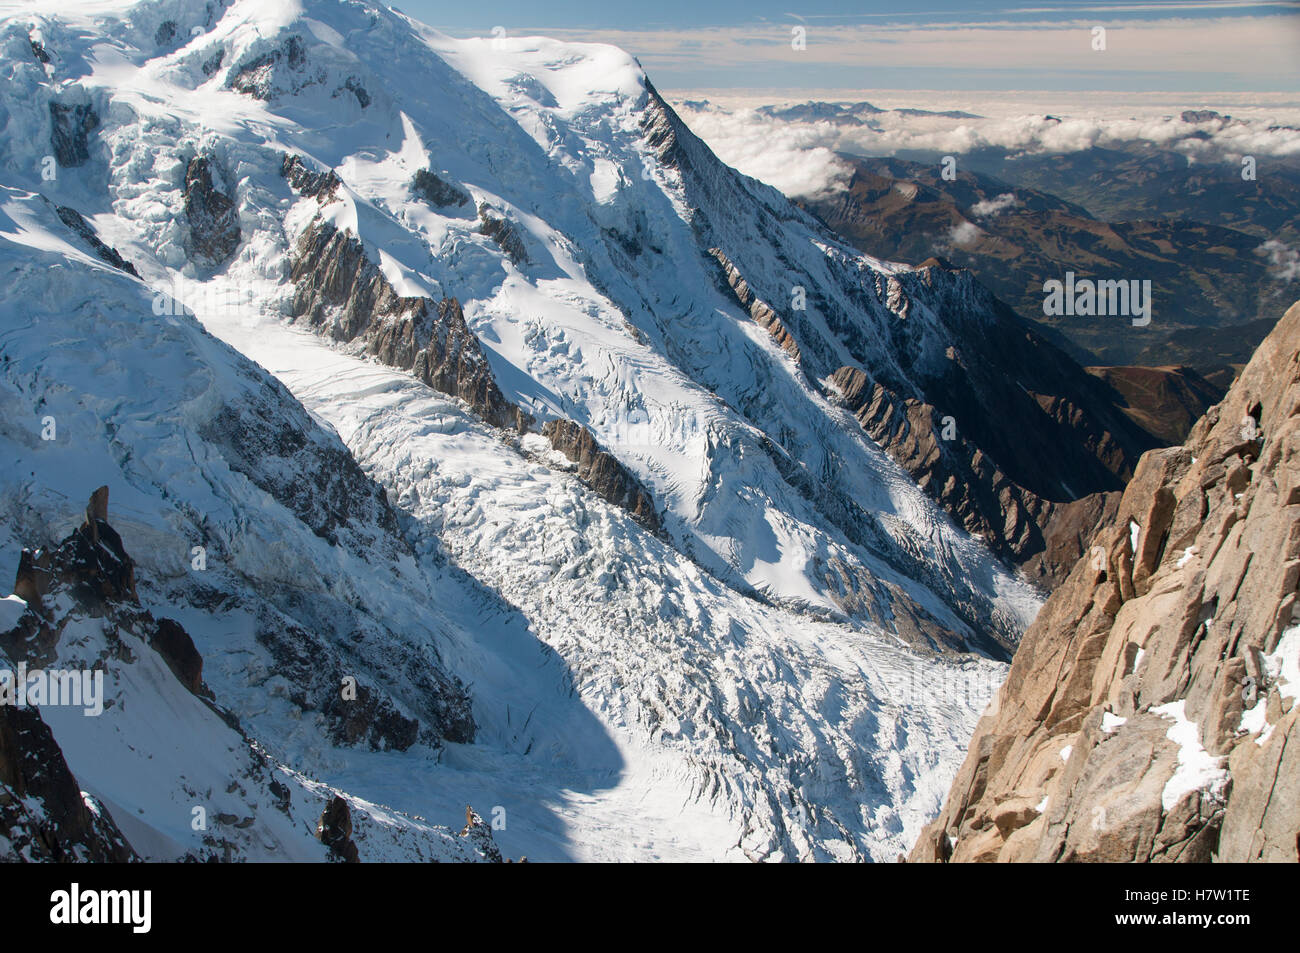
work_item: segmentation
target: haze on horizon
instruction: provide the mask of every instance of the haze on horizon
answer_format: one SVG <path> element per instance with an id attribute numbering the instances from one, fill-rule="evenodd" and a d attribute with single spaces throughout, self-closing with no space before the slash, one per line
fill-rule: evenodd
<path id="1" fill-rule="evenodd" d="M 637 56 L 661 90 L 800 92 L 874 90 L 1201 92 L 1292 94 L 1300 101 L 1300 4 L 1289 0 L 1143 0 L 1134 3 L 1117 0 L 932 0 L 921 10 L 902 10 L 899 3 L 880 0 L 819 0 L 794 6 L 774 0 L 724 0 L 706 5 L 680 0 L 664 0 L 653 5 L 597 3 L 593 0 L 558 0 L 541 8 L 521 0 L 505 0 L 483 7 L 449 9 L 435 0 L 403 0 L 399 9 L 451 35 L 544 35 L 618 45 Z M 1105 49 L 1094 49 L 1096 27 L 1105 28 Z"/>

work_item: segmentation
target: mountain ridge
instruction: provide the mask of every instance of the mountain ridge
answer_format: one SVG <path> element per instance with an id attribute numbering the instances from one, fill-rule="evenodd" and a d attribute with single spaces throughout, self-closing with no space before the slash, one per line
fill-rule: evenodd
<path id="1" fill-rule="evenodd" d="M 1224 398 L 1197 422 L 1183 446 L 1148 452 L 1122 498 L 1116 522 L 1098 535 L 1028 631 L 1004 684 L 984 715 L 940 816 L 928 826 L 910 854 L 914 861 L 1294 861 L 1298 859 L 1295 745 L 1300 641 L 1300 312 L 1300 302 L 1288 309 Z"/>

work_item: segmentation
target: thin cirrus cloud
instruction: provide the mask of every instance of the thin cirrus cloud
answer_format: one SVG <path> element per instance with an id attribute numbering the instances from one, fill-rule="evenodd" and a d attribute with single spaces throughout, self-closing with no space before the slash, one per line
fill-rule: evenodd
<path id="1" fill-rule="evenodd" d="M 1244 16 L 1098 22 L 1093 20 L 924 25 L 807 25 L 805 49 L 793 49 L 789 27 L 767 24 L 684 31 L 598 31 L 585 35 L 588 39 L 612 43 L 634 52 L 661 87 L 812 87 L 930 89 L 1103 89 L 1295 91 L 1300 57 L 1300 17 Z M 1093 49 L 1093 29 L 1105 27 L 1105 50 Z"/>
<path id="2" fill-rule="evenodd" d="M 582 0 L 559 1 L 540 14 L 533 8 L 522 22 L 512 22 L 510 3 L 497 11 L 510 34 L 540 33 L 572 40 L 611 43 L 636 54 L 661 89 L 710 88 L 815 88 L 1296 91 L 1300 49 L 1300 4 L 1289 0 L 1177 0 L 1169 2 L 973 4 L 954 0 L 932 0 L 913 11 L 899 11 L 899 4 L 862 0 L 818 0 L 795 12 L 770 0 L 708 4 L 670 0 L 642 7 L 619 7 L 617 17 Z M 457 34 L 489 32 L 486 22 L 469 28 L 430 11 L 432 24 Z M 1093 29 L 1106 28 L 1106 50 L 1094 50 Z M 794 29 L 803 30 L 804 48 L 793 48 Z"/>

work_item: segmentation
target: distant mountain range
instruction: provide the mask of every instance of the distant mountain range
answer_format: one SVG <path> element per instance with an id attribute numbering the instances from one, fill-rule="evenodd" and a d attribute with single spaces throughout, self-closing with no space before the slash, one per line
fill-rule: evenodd
<path id="1" fill-rule="evenodd" d="M 1266 242 L 1291 242 L 1300 216 L 1300 171 L 1285 165 L 1269 172 L 1269 190 L 1217 170 L 1170 169 L 1182 159 L 1166 153 L 1137 154 L 1097 149 L 1060 155 L 993 156 L 987 152 L 958 158 L 954 178 L 945 180 L 942 162 L 843 156 L 854 172 L 844 187 L 806 206 L 860 247 L 887 258 L 917 263 L 935 255 L 973 271 L 982 282 L 1081 361 L 1090 364 L 1188 365 L 1222 388 L 1249 357 L 1297 286 L 1296 277 L 1277 265 Z M 1096 279 L 1150 280 L 1152 288 L 1152 321 L 1139 328 L 1121 316 L 1045 316 L 1045 281 L 1063 279 L 1067 272 Z M 1105 218 L 1093 206 L 1104 204 Z"/>

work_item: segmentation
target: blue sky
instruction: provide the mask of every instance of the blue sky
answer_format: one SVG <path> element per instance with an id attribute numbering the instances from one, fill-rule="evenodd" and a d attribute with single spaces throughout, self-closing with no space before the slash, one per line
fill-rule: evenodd
<path id="1" fill-rule="evenodd" d="M 556 0 L 541 5 L 533 0 L 494 0 L 476 5 L 450 5 L 441 0 L 409 0 L 397 6 L 418 17 L 439 16 L 448 29 L 474 29 L 484 22 L 529 24 L 559 28 L 632 28 L 725 26 L 764 21 L 779 23 L 966 23 L 970 22 L 1064 20 L 1098 15 L 1152 20 L 1176 16 L 1206 19 L 1231 9 L 1236 15 L 1265 14 L 1285 5 L 1264 0 L 1246 3 L 1224 0 L 1025 0 L 915 0 L 914 4 L 892 0 L 713 0 L 654 0 L 650 2 L 618 2 L 614 0 Z"/>
<path id="2" fill-rule="evenodd" d="M 539 34 L 614 43 L 636 54 L 658 85 L 667 90 L 716 89 L 968 89 L 1300 92 L 1300 2 L 1235 0 L 913 0 L 907 3 L 861 0 L 657 0 L 641 3 L 612 0 L 489 0 L 475 4 L 449 4 L 442 0 L 401 0 L 398 8 L 452 35 L 489 35 L 497 25 L 514 35 Z M 792 27 L 806 29 L 806 50 L 791 49 Z M 1106 50 L 1093 50 L 1093 26 L 1106 27 Z"/>

